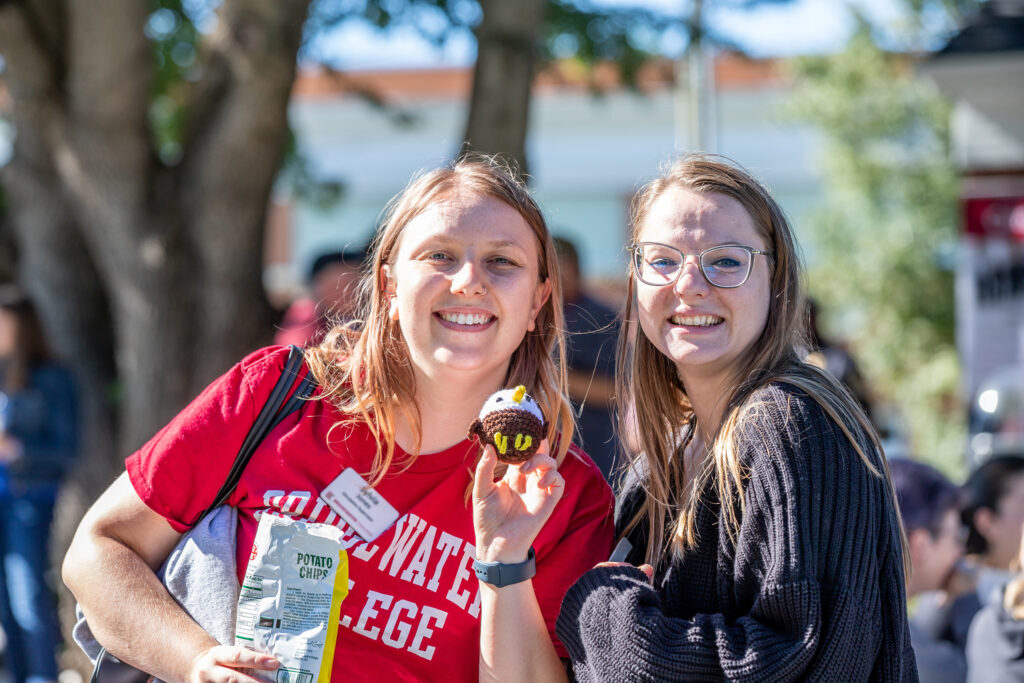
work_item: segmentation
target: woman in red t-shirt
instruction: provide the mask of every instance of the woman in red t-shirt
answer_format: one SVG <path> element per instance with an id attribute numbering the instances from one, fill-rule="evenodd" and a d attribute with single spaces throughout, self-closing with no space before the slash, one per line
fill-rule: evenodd
<path id="1" fill-rule="evenodd" d="M 553 246 L 541 212 L 523 186 L 504 168 L 489 159 L 464 160 L 417 178 L 390 204 L 364 276 L 360 321 L 337 326 L 305 359 L 320 388 L 313 398 L 274 429 L 257 449 L 229 502 L 238 509 L 238 574 L 243 576 L 258 518 L 268 512 L 341 527 L 349 561 L 350 590 L 341 606 L 332 680 L 467 680 L 478 676 L 529 679 L 567 654 L 553 633 L 561 596 L 577 577 L 608 555 L 611 541 L 611 492 L 594 463 L 570 444 L 573 423 L 566 390 L 561 305 Z M 212 500 L 254 418 L 280 374 L 286 352 L 279 348 L 255 352 L 219 379 L 127 462 L 127 470 L 86 514 L 64 562 L 64 578 L 80 602 L 96 638 L 121 660 L 169 681 L 252 681 L 241 669 L 272 671 L 280 664 L 271 656 L 216 642 L 180 608 L 154 574 L 197 514 Z M 467 429 L 488 396 L 498 388 L 525 385 L 548 417 L 548 436 L 538 453 L 522 466 L 496 470 L 494 454 L 467 440 Z M 379 537 L 363 540 L 318 494 L 354 469 L 399 515 Z M 505 539 L 521 536 L 524 524 L 535 537 L 535 576 L 529 581 L 523 549 L 512 551 Z M 476 559 L 485 562 L 482 582 L 472 577 Z M 504 582 L 487 573 L 487 567 L 505 568 Z M 473 507 L 486 508 L 474 528 Z"/>

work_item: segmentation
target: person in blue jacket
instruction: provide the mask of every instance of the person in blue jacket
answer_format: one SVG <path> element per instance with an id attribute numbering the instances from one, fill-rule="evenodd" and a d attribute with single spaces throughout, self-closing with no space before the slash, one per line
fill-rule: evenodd
<path id="1" fill-rule="evenodd" d="M 48 551 L 53 511 L 60 482 L 75 458 L 77 441 L 77 415 L 75 389 L 71 374 L 53 360 L 31 301 L 14 288 L 0 288 L 0 504 L 6 514 L 0 515 L 0 619 L 7 641 L 5 661 L 16 682 L 40 683 L 57 680 L 56 650 L 60 641 Z"/>

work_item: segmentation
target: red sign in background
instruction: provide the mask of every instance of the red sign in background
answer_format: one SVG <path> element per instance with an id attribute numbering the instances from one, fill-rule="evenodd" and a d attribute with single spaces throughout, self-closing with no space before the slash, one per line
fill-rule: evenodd
<path id="1" fill-rule="evenodd" d="M 1024 195 L 1013 197 L 983 198 L 970 198 L 964 200 L 964 230 L 966 234 L 990 238 L 1011 239 L 1024 242 Z"/>

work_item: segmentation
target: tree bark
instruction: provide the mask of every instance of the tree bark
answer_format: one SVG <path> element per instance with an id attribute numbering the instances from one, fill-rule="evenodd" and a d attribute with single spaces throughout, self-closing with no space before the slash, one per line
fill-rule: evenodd
<path id="1" fill-rule="evenodd" d="M 112 445 L 113 417 L 109 393 L 115 377 L 112 348 L 112 329 L 108 301 L 96 268 L 87 249 L 53 161 L 49 140 L 60 116 L 57 83 L 62 71 L 58 59 L 44 59 L 44 55 L 60 55 L 49 39 L 39 39 L 39 35 L 56 35 L 55 29 L 32 28 L 31 11 L 49 9 L 46 2 L 18 14 L 8 9 L 0 13 L 0 44 L 11 46 L 12 32 L 33 35 L 42 42 L 35 44 L 21 44 L 21 49 L 4 49 L 9 64 L 8 82 L 14 95 L 11 119 L 17 132 L 13 156 L 0 177 L 9 197 L 7 218 L 18 244 L 20 284 L 35 301 L 52 347 L 75 373 L 82 417 L 81 449 L 92 466 L 82 469 L 82 477 L 73 477 L 73 483 L 94 496 L 117 466 Z M 35 48 L 48 44 L 48 53 Z"/>
<path id="2" fill-rule="evenodd" d="M 283 155 L 287 128 L 287 103 L 309 0 L 228 0 L 219 8 L 219 23 L 207 49 L 211 56 L 210 82 L 195 87 L 205 97 L 194 104 L 202 114 L 186 142 L 183 161 L 176 170 L 162 167 L 153 152 L 148 117 L 152 60 L 142 27 L 148 14 L 144 3 L 121 0 L 99 13 L 90 2 L 68 2 L 64 18 L 50 23 L 65 27 L 66 42 L 58 50 L 40 36 L 62 35 L 55 29 L 31 28 L 44 9 L 31 3 L 8 6 L 2 11 L 9 28 L 2 52 L 10 65 L 16 104 L 23 111 L 17 130 L 37 139 L 38 157 L 48 159 L 58 176 L 53 188 L 61 190 L 76 219 L 80 239 L 94 257 L 113 312 L 116 354 L 124 395 L 120 452 L 129 451 L 150 436 L 211 378 L 270 336 L 272 313 L 261 290 L 263 224 L 267 199 Z"/>
<path id="3" fill-rule="evenodd" d="M 287 142 L 287 109 L 309 0 L 256 0 L 248 2 L 225 2 L 219 27 L 205 47 L 215 68 L 226 71 L 226 86 L 195 103 L 203 112 L 204 125 L 196 131 L 181 168 L 182 194 L 189 209 L 186 232 L 203 274 L 202 290 L 198 297 L 193 343 L 196 360 L 193 388 L 199 388 L 259 343 L 266 343 L 271 338 L 273 313 L 262 292 L 262 255 L 267 202 L 243 202 L 239 197 L 269 197 Z"/>
<path id="4" fill-rule="evenodd" d="M 526 177 L 528 173 L 526 142 L 537 41 L 546 3 L 542 0 L 523 0 L 519 3 L 500 0 L 480 0 L 483 17 L 476 31 L 478 49 L 466 131 L 461 153 L 472 151 L 488 154 L 500 154 L 515 163 L 521 176 Z"/>
<path id="5" fill-rule="evenodd" d="M 113 357 L 112 326 L 107 296 L 55 167 L 50 141 L 60 116 L 60 95 L 57 86 L 63 72 L 52 38 L 58 33 L 33 26 L 33 16 L 8 10 L 0 13 L 0 38 L 8 63 L 8 83 L 14 96 L 10 118 L 17 132 L 13 156 L 0 177 L 8 198 L 6 219 L 18 244 L 20 284 L 36 303 L 51 346 L 74 372 L 79 403 L 80 431 L 78 464 L 66 481 L 56 507 L 51 547 L 55 565 L 59 562 L 84 511 L 122 467 L 115 444 L 115 416 L 110 394 L 116 375 Z M 73 623 L 73 600 L 61 586 L 61 623 Z M 39 41 L 10 48 L 12 31 L 17 35 L 32 35 Z M 70 663 L 84 666 L 85 657 L 76 652 Z M 42 12 L 50 20 L 54 15 Z"/>
<path id="6" fill-rule="evenodd" d="M 26 0 L 0 4 L 0 43 L 16 138 L 12 158 L 2 173 L 9 223 L 19 251 L 18 278 L 36 302 L 51 342 L 78 377 L 83 427 L 79 468 L 61 494 L 54 545 L 60 557 L 84 509 L 123 467 L 123 458 L 162 427 L 209 380 L 272 335 L 271 314 L 261 284 L 264 219 L 270 192 L 282 159 L 287 137 L 287 106 L 309 0 L 224 0 L 218 10 L 218 27 L 201 49 L 208 57 L 205 71 L 195 86 L 182 160 L 175 168 L 162 165 L 155 153 L 148 121 L 154 60 L 143 29 L 150 7 L 135 0 L 109 0 L 100 12 L 89 0 Z M 117 405 L 110 401 L 113 386 L 119 387 Z"/>

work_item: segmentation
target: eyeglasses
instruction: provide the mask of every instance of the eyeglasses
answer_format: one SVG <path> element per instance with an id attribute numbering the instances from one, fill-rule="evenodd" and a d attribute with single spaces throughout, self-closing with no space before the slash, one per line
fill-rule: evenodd
<path id="1" fill-rule="evenodd" d="M 697 254 L 700 270 L 708 283 L 719 288 L 733 288 L 741 286 L 750 276 L 755 255 L 772 256 L 772 253 L 740 245 L 724 245 L 709 248 Z M 656 286 L 671 285 L 677 281 L 682 271 L 686 255 L 674 247 L 654 242 L 639 242 L 627 248 L 632 254 L 631 262 L 634 272 L 639 280 L 647 285 Z"/>

